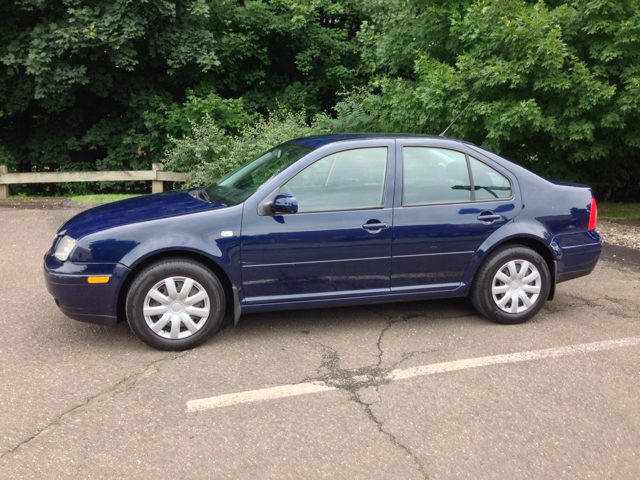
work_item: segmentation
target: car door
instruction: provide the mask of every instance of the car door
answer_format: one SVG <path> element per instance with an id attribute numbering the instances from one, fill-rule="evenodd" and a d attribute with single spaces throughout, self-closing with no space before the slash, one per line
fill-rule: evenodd
<path id="1" fill-rule="evenodd" d="M 406 140 L 397 142 L 397 177 L 394 214 L 394 229 L 392 251 L 391 292 L 396 293 L 407 291 L 453 290 L 460 287 L 462 278 L 473 255 L 484 241 L 494 232 L 517 215 L 521 208 L 514 188 L 515 176 L 486 159 L 480 160 L 478 155 L 470 156 L 460 143 L 460 149 L 452 148 L 452 142 L 433 140 L 428 142 L 421 140 Z"/>
<path id="2" fill-rule="evenodd" d="M 298 212 L 293 214 L 282 214 L 246 205 L 243 217 L 241 248 L 243 292 L 246 303 L 292 302 L 301 300 L 388 294 L 390 285 L 392 219 L 395 160 L 394 140 L 360 140 L 356 147 L 337 149 L 318 158 L 283 182 L 268 198 L 273 198 L 274 194 L 288 194 L 297 198 Z"/>

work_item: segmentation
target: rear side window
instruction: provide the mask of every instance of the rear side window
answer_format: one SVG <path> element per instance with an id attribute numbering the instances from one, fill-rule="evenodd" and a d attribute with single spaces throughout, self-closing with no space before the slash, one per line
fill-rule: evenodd
<path id="1" fill-rule="evenodd" d="M 403 147 L 403 205 L 462 202 L 471 200 L 471 188 L 468 169 L 465 155 L 459 152 L 445 149 L 422 147 Z"/>
<path id="2" fill-rule="evenodd" d="M 298 203 L 298 212 L 382 207 L 384 200 L 384 191 L 387 167 L 388 152 L 386 147 L 375 147 L 349 150 L 330 155 L 315 162 L 293 177 L 280 188 L 280 193 L 294 195 Z"/>
<path id="3" fill-rule="evenodd" d="M 474 183 L 475 195 L 475 200 L 487 200 L 503 198 L 510 198 L 512 195 L 511 185 L 508 179 L 503 175 L 494 169 L 470 156 L 469 159 Z"/>

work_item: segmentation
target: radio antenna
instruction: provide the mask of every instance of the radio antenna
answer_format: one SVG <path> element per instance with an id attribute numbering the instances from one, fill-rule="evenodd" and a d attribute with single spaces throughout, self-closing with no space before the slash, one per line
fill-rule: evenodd
<path id="1" fill-rule="evenodd" d="M 478 97 L 474 97 L 471 102 L 467 105 L 463 111 L 458 114 L 455 118 L 443 132 L 438 136 L 443 137 L 444 137 L 445 134 L 449 129 L 456 121 L 469 107 L 476 99 Z"/>

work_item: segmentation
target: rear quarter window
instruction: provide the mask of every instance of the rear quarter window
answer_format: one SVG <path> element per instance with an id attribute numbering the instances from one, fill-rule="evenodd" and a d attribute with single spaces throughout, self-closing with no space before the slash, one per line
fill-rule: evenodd
<path id="1" fill-rule="evenodd" d="M 472 157 L 469 157 L 473 181 L 474 180 L 475 200 L 487 200 L 505 198 L 510 198 L 512 195 L 512 188 L 509 180 L 502 174 L 487 165 Z"/>

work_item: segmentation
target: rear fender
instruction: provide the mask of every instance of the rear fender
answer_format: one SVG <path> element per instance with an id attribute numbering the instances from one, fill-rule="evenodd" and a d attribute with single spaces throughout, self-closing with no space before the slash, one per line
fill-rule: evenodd
<path id="1" fill-rule="evenodd" d="M 481 265 L 484 261 L 495 249 L 504 244 L 517 239 L 528 239 L 539 242 L 545 246 L 551 255 L 552 261 L 549 267 L 550 272 L 553 277 L 552 281 L 555 286 L 555 272 L 554 263 L 561 255 L 561 251 L 559 247 L 554 241 L 554 237 L 551 231 L 538 222 L 526 221 L 512 221 L 499 229 L 486 239 L 473 256 L 463 277 L 463 283 L 468 290 L 472 284 L 476 274 Z"/>

